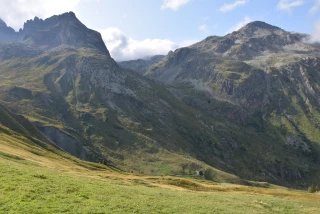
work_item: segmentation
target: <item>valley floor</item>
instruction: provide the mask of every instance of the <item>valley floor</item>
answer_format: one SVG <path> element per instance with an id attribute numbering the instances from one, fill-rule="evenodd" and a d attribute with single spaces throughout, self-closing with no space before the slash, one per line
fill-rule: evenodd
<path id="1" fill-rule="evenodd" d="M 224 184 L 219 184 L 206 181 L 164 176 L 155 177 L 130 174 L 123 173 L 100 164 L 86 163 L 59 152 L 50 152 L 30 142 L 22 137 L 13 137 L 0 132 L 0 213 L 126 213 L 320 213 L 320 195 L 300 191 L 290 190 L 281 187 L 263 188 Z"/>

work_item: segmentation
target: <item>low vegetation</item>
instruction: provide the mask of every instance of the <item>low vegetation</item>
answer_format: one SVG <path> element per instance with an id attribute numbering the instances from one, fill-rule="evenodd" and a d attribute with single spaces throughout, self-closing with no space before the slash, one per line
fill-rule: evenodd
<path id="1" fill-rule="evenodd" d="M 28 139 L 10 132 L 6 133 L 0 132 L 0 213 L 139 213 L 316 213 L 320 212 L 320 194 L 310 194 L 306 192 L 290 190 L 284 188 L 272 186 L 265 188 L 219 183 L 208 181 L 214 178 L 214 171 L 210 169 L 204 170 L 204 175 L 207 180 L 202 180 L 190 178 L 181 178 L 166 176 L 142 176 L 137 174 L 120 172 L 104 165 L 85 162 L 74 158 L 53 148 L 45 149 L 38 146 Z"/>
<path id="2" fill-rule="evenodd" d="M 318 185 L 316 185 L 312 184 L 308 189 L 308 192 L 311 193 L 315 193 L 319 191 L 319 189 Z"/>

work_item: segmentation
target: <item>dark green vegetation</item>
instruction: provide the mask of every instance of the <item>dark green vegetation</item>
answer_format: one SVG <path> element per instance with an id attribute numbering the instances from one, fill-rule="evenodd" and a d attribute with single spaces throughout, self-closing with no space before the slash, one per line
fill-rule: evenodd
<path id="1" fill-rule="evenodd" d="M 162 59 L 157 59 L 154 64 L 148 62 L 140 73 L 146 76 L 138 75 L 132 71 L 121 68 L 111 57 L 101 38 L 100 34 L 87 28 L 71 12 L 43 20 L 36 19 L 27 22 L 11 43 L 0 44 L 0 101 L 12 112 L 0 123 L 21 134 L 57 147 L 81 159 L 113 165 L 128 172 L 141 173 L 152 175 L 172 175 L 193 176 L 196 171 L 211 169 L 213 173 L 207 173 L 209 180 L 251 184 L 245 180 L 265 181 L 287 186 L 306 189 L 310 184 L 318 182 L 320 177 L 319 148 L 320 130 L 318 124 L 320 117 L 318 99 L 319 60 L 316 55 L 319 50 L 299 42 L 303 36 L 289 33 L 263 23 L 250 24 L 238 32 L 222 37 L 211 37 L 190 47 L 177 50 Z M 23 115 L 26 125 L 15 118 L 13 125 L 16 129 L 9 127 L 6 123 L 15 117 L 11 115 Z"/>

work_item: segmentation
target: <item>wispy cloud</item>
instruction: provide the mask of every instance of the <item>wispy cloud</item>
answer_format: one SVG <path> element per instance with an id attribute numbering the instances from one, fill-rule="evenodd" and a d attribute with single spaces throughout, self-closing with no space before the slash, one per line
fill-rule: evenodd
<path id="1" fill-rule="evenodd" d="M 0 3 L 1 4 L 0 11 L 0 17 L 10 26 L 17 30 L 22 27 L 24 22 L 29 19 L 31 19 L 37 16 L 41 18 L 46 18 L 55 14 L 60 14 L 65 12 L 72 11 L 77 12 L 77 7 L 81 0 L 45 0 L 47 1 L 41 0 L 34 0 L 30 1 L 22 0 L 1 0 Z"/>
<path id="2" fill-rule="evenodd" d="M 314 5 L 309 11 L 309 13 L 314 14 L 319 11 L 320 7 L 320 0 L 314 0 Z"/>
<path id="3" fill-rule="evenodd" d="M 306 41 L 303 42 L 310 43 L 320 43 L 320 20 L 316 22 L 315 22 L 312 32 L 310 35 L 310 37 L 304 40 Z"/>
<path id="4" fill-rule="evenodd" d="M 283 10 L 290 13 L 292 12 L 292 8 L 300 6 L 304 4 L 304 0 L 280 0 L 277 6 L 278 11 L 279 10 Z"/>
<path id="5" fill-rule="evenodd" d="M 250 0 L 237 0 L 234 2 L 229 4 L 225 3 L 219 10 L 221 12 L 225 12 L 223 13 L 228 12 L 233 10 L 237 7 L 243 5 L 244 5 Z"/>
<path id="6" fill-rule="evenodd" d="M 148 57 L 149 56 L 160 54 L 167 54 L 170 50 L 174 50 L 179 47 L 179 45 L 169 40 L 161 39 L 152 39 L 136 40 L 125 35 L 122 31 L 117 28 L 109 28 L 104 30 L 100 30 L 104 41 L 111 55 L 115 60 L 120 61 L 129 60 Z"/>
<path id="7" fill-rule="evenodd" d="M 229 29 L 228 29 L 227 33 L 231 33 L 238 30 L 247 24 L 253 21 L 250 17 L 246 16 L 243 20 L 237 23 L 232 27 Z"/>
<path id="8" fill-rule="evenodd" d="M 192 0 L 164 0 L 163 5 L 162 3 L 161 9 L 170 9 L 176 11 L 181 7 L 184 5 L 185 5 L 191 1 Z"/>
<path id="9" fill-rule="evenodd" d="M 208 32 L 208 26 L 205 24 L 201 25 L 198 27 L 198 30 L 204 32 Z"/>

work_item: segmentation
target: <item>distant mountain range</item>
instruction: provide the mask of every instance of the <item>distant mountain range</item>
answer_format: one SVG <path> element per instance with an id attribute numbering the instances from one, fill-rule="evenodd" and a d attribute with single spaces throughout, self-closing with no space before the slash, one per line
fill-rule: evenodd
<path id="1" fill-rule="evenodd" d="M 0 20 L 0 101 L 2 105 L 0 111 L 9 116 L 0 118 L 0 123 L 17 132 L 55 146 L 85 160 L 108 163 L 124 170 L 156 175 L 167 174 L 187 174 L 192 171 L 212 167 L 219 176 L 222 171 L 236 175 L 243 179 L 265 181 L 292 187 L 304 187 L 320 179 L 320 72 L 319 48 L 303 42 L 307 35 L 289 32 L 263 22 L 252 22 L 239 30 L 223 37 L 211 36 L 191 46 L 178 49 L 168 55 L 117 63 L 113 60 L 99 33 L 86 27 L 70 12 L 43 20 L 36 18 L 25 23 L 23 28 L 17 33 Z"/>

